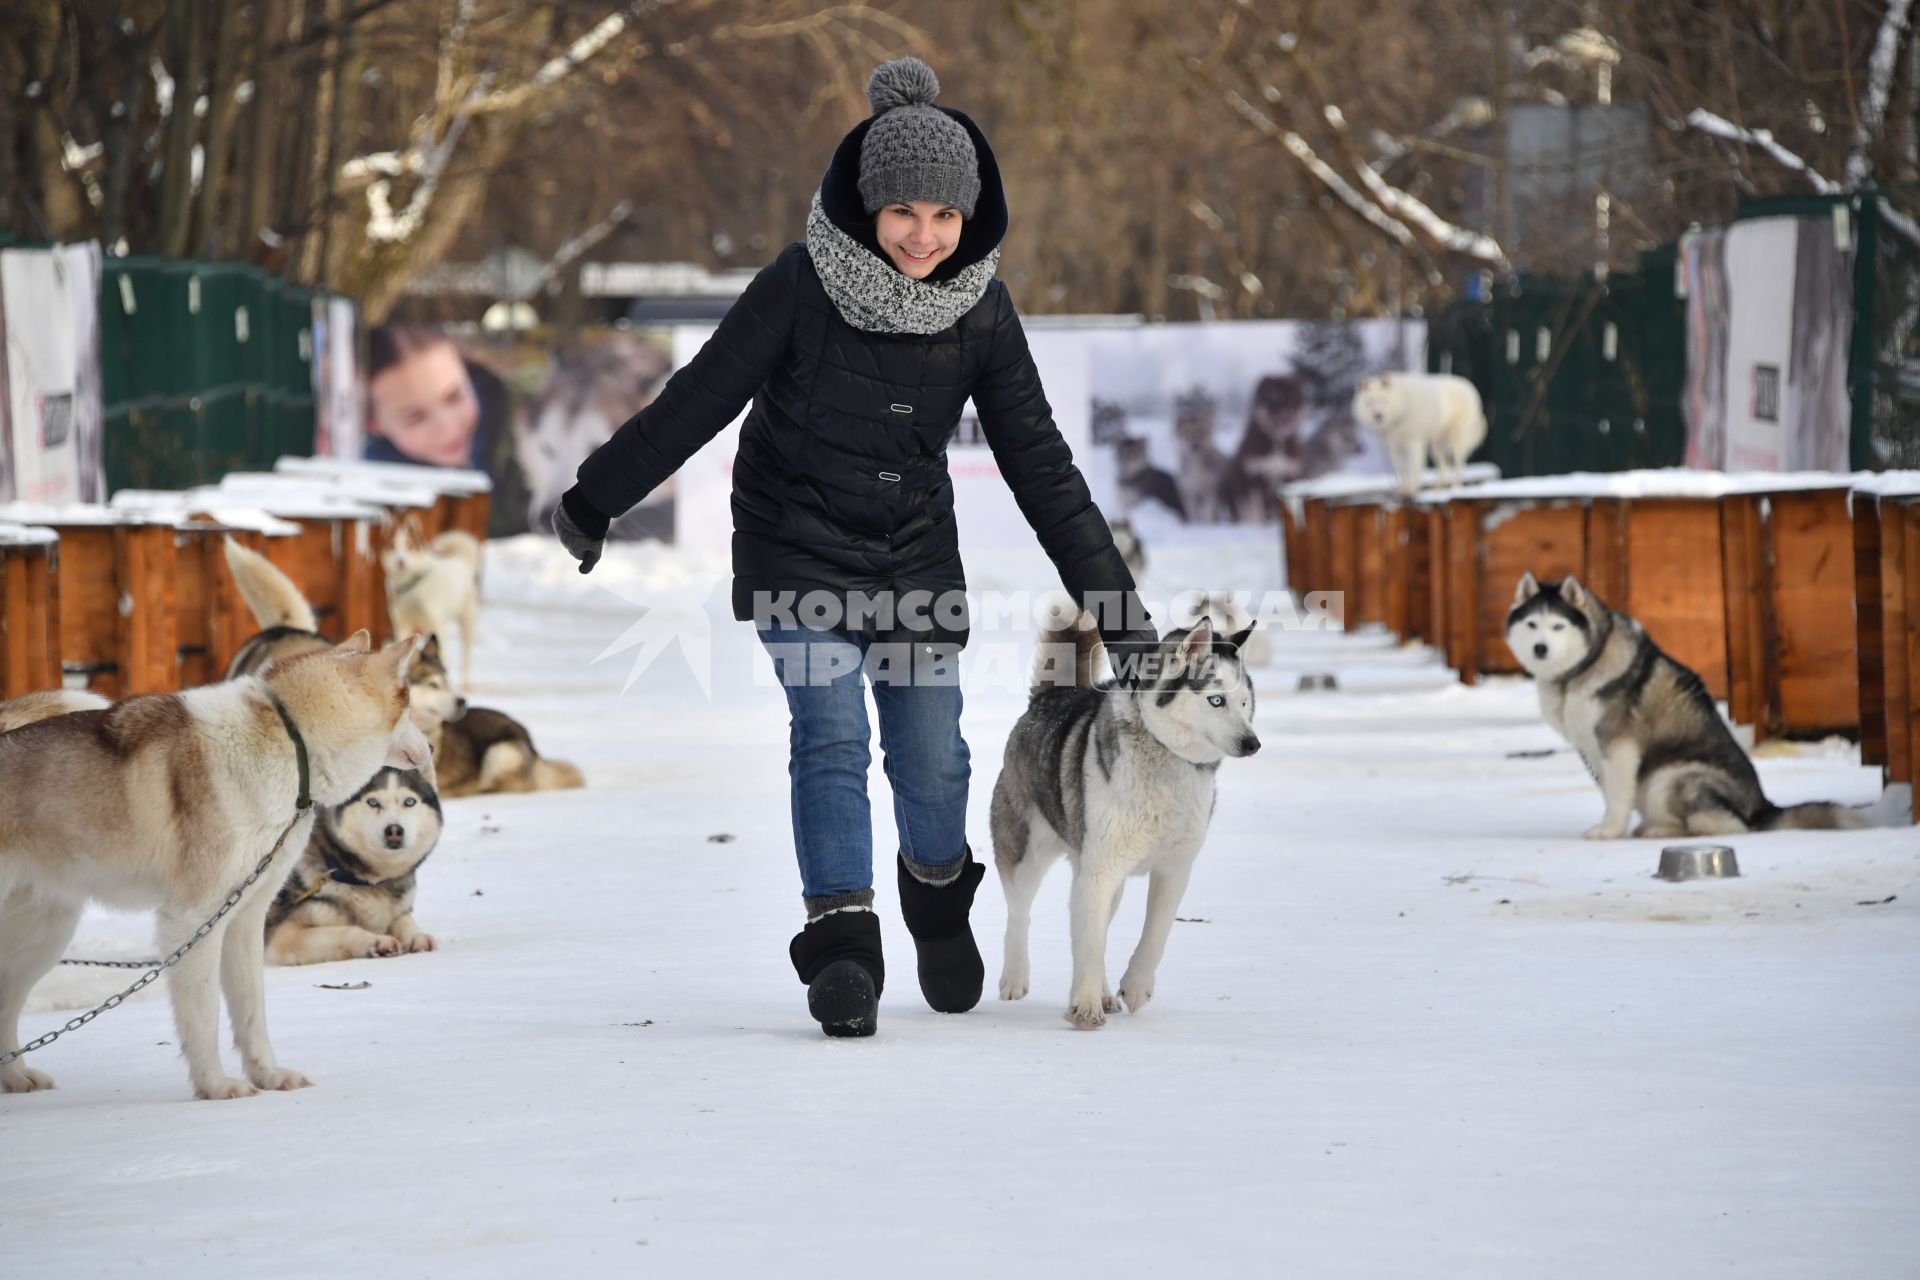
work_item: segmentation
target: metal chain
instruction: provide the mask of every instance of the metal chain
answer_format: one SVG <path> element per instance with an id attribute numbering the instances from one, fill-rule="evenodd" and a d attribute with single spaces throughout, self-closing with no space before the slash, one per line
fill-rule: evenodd
<path id="1" fill-rule="evenodd" d="M 268 853 L 245 880 L 230 893 L 214 915 L 199 927 L 191 937 L 132 985 L 81 1016 L 9 1053 L 0 1054 L 0 1068 L 9 1065 L 23 1056 L 52 1043 L 63 1035 L 89 1023 L 104 1012 L 117 1007 L 127 999 L 159 978 L 162 972 L 174 966 L 224 918 L 240 901 L 248 888 L 257 882 L 280 852 L 286 840 L 305 812 L 296 815 Z M 145 962 L 93 962 L 110 964 L 116 967 L 134 967 Z"/>
<path id="2" fill-rule="evenodd" d="M 132 969 L 149 968 L 160 964 L 160 960 L 114 960 L 71 958 L 62 958 L 58 963 L 63 965 Z"/>

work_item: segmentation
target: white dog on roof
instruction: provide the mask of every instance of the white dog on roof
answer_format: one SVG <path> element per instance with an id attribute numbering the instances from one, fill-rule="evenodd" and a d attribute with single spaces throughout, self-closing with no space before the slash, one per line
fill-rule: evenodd
<path id="1" fill-rule="evenodd" d="M 1466 378 L 1445 374 L 1386 373 L 1363 378 L 1353 400 L 1353 417 L 1380 435 L 1387 448 L 1402 493 L 1418 491 L 1429 451 L 1442 486 L 1459 484 L 1466 459 L 1485 438 L 1487 427 L 1479 391 Z"/>

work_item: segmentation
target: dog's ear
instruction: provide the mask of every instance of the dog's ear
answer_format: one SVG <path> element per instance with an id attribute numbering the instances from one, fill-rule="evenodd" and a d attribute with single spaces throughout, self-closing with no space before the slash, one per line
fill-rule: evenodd
<path id="1" fill-rule="evenodd" d="M 404 691 L 409 687 L 408 675 L 410 668 L 422 645 L 422 638 L 417 634 L 406 639 L 392 642 L 370 659 L 377 683 Z"/>
<path id="2" fill-rule="evenodd" d="M 1539 594 L 1540 588 L 1538 581 L 1530 571 L 1525 571 L 1519 581 L 1513 600 L 1513 606 L 1517 607 L 1529 601 Z"/>
<path id="3" fill-rule="evenodd" d="M 1240 653 L 1258 625 L 1257 618 L 1244 629 L 1229 636 L 1223 637 L 1216 640 L 1216 647 L 1226 647 L 1236 654 Z"/>
<path id="4" fill-rule="evenodd" d="M 436 632 L 428 635 L 420 651 L 421 656 L 430 661 L 438 662 L 440 658 L 440 643 Z"/>
<path id="5" fill-rule="evenodd" d="M 355 654 L 365 654 L 371 652 L 373 647 L 370 631 L 363 628 L 356 631 L 344 641 L 335 647 L 335 652 Z"/>
<path id="6" fill-rule="evenodd" d="M 1203 614 L 1189 632 L 1177 641 L 1168 674 L 1175 675 L 1200 662 L 1211 651 L 1215 634 L 1210 617 Z"/>
<path id="7" fill-rule="evenodd" d="M 1570 575 L 1560 584 L 1559 593 L 1563 601 L 1573 608 L 1579 609 L 1585 607 L 1589 598 L 1589 594 L 1574 576 Z"/>

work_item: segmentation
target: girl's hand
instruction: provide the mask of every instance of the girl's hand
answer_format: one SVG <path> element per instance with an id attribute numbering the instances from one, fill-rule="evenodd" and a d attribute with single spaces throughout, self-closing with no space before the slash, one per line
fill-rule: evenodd
<path id="1" fill-rule="evenodd" d="M 590 507 L 578 496 L 577 487 L 564 494 L 552 517 L 553 529 L 566 551 L 580 561 L 580 573 L 585 574 L 591 571 L 603 553 L 605 535 L 610 522 Z"/>

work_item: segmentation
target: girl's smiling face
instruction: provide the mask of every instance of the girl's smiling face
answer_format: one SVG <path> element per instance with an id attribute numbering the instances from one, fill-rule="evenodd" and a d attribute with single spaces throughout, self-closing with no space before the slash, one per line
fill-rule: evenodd
<path id="1" fill-rule="evenodd" d="M 910 202 L 897 202 L 883 207 L 876 216 L 876 241 L 901 273 L 915 280 L 924 279 L 955 251 L 961 235 L 963 216 L 955 206 L 932 201 L 919 200 Z"/>

